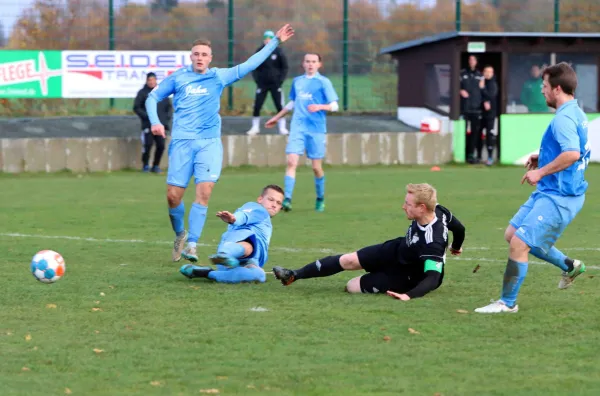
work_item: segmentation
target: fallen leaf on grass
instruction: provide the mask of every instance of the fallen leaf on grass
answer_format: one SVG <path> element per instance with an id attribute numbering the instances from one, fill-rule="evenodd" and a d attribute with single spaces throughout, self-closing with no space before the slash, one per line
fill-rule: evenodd
<path id="1" fill-rule="evenodd" d="M 109 285 L 108 287 L 111 289 L 115 289 L 115 286 Z"/>
<path id="2" fill-rule="evenodd" d="M 55 304 L 48 304 L 47 303 L 46 308 L 51 309 L 56 309 L 57 307 L 57 305 Z"/>
<path id="3" fill-rule="evenodd" d="M 92 311 L 95 312 L 102 311 L 102 309 L 100 308 L 94 307 L 96 308 L 92 308 Z"/>
<path id="4" fill-rule="evenodd" d="M 218 389 L 203 389 L 199 391 L 201 392 L 199 393 L 216 394 L 220 393 Z"/>
<path id="5" fill-rule="evenodd" d="M 27 334 L 25 337 L 25 339 L 27 342 L 31 341 L 32 337 L 30 334 Z"/>
<path id="6" fill-rule="evenodd" d="M 408 328 L 409 333 L 414 334 L 420 334 L 419 332 L 414 329 L 410 328 Z"/>
<path id="7" fill-rule="evenodd" d="M 195 290 L 197 290 L 201 288 L 198 286 L 188 286 L 191 288 Z"/>
<path id="8" fill-rule="evenodd" d="M 228 378 L 227 376 L 217 376 L 216 379 L 220 380 L 224 380 Z"/>
<path id="9" fill-rule="evenodd" d="M 151 380 L 150 385 L 155 386 L 160 386 L 162 385 L 160 381 L 152 381 Z"/>
<path id="10" fill-rule="evenodd" d="M 11 336 L 14 334 L 12 332 L 8 331 L 6 333 L 7 336 Z"/>
<path id="11" fill-rule="evenodd" d="M 72 392 L 69 388 L 65 388 L 65 394 L 69 395 L 73 393 Z"/>
<path id="12" fill-rule="evenodd" d="M 594 275 L 589 275 L 588 277 L 591 279 L 595 278 L 594 277 Z"/>
<path id="13" fill-rule="evenodd" d="M 251 384 L 246 386 L 248 387 L 246 388 L 251 389 L 255 389 L 257 388 L 253 385 Z"/>
<path id="14" fill-rule="evenodd" d="M 36 347 L 35 345 L 32 349 L 33 351 L 37 351 L 38 349 L 37 345 Z"/>
<path id="15" fill-rule="evenodd" d="M 106 295 L 104 294 L 106 293 L 102 292 L 101 291 L 100 296 L 104 297 Z"/>
<path id="16" fill-rule="evenodd" d="M 98 334 L 101 332 L 97 330 L 93 331 L 96 333 L 94 334 Z"/>
<path id="17" fill-rule="evenodd" d="M 477 266 L 473 269 L 473 273 L 475 273 L 482 267 L 479 265 L 475 265 Z"/>
<path id="18" fill-rule="evenodd" d="M 100 301 L 95 301 L 93 302 L 97 305 L 100 304 Z"/>
<path id="19" fill-rule="evenodd" d="M 466 310 L 460 309 L 457 309 L 456 312 L 458 313 L 465 314 L 470 313 Z"/>
<path id="20" fill-rule="evenodd" d="M 94 348 L 93 351 L 97 354 L 103 353 L 105 351 L 101 349 Z"/>
<path id="21" fill-rule="evenodd" d="M 383 327 L 382 326 L 381 330 L 384 331 L 387 329 Z"/>
<path id="22" fill-rule="evenodd" d="M 389 342 L 391 339 L 391 337 L 386 335 L 386 336 L 383 337 L 383 340 L 387 342 Z"/>
<path id="23" fill-rule="evenodd" d="M 22 370 L 22 371 L 26 372 L 24 371 L 31 371 L 30 368 L 26 367 L 23 367 Z"/>

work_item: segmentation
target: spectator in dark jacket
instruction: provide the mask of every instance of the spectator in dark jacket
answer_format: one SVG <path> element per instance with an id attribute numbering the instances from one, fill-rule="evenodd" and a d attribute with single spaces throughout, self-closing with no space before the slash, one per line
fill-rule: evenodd
<path id="1" fill-rule="evenodd" d="M 478 134 L 480 130 L 480 126 L 482 106 L 482 96 L 481 91 L 484 86 L 483 75 L 476 69 L 477 65 L 477 59 L 474 55 L 470 55 L 468 60 L 469 68 L 461 70 L 460 78 L 461 112 L 465 121 L 466 145 L 466 158 L 468 163 L 477 163 L 474 153 Z"/>
<path id="2" fill-rule="evenodd" d="M 134 101 L 133 111 L 137 114 L 141 121 L 142 159 L 143 167 L 143 171 L 147 172 L 151 171 L 155 173 L 162 173 L 159 166 L 165 147 L 165 138 L 161 136 L 152 134 L 150 130 L 151 125 L 145 107 L 145 102 L 150 92 L 156 87 L 157 83 L 156 75 L 151 72 L 146 75 L 146 83 L 144 87 L 138 91 L 137 95 Z M 160 121 L 168 131 L 172 115 L 172 106 L 169 98 L 166 98 L 157 104 L 157 111 Z M 156 147 L 153 162 L 152 168 L 149 167 L 149 161 L 150 153 L 153 143 L 156 143 Z"/>
<path id="3" fill-rule="evenodd" d="M 481 140 L 482 133 L 485 128 L 486 143 L 488 155 L 486 164 L 489 166 L 494 163 L 493 154 L 497 139 L 497 131 L 495 127 L 497 112 L 498 87 L 495 79 L 493 67 L 488 65 L 483 69 L 484 83 L 484 87 L 482 91 L 483 108 L 482 115 L 482 124 L 481 133 L 478 134 L 478 160 L 481 160 L 482 156 L 482 147 L 483 143 Z"/>
<path id="4" fill-rule="evenodd" d="M 282 85 L 288 73 L 288 65 L 286 57 L 281 47 L 277 47 L 270 56 L 258 67 L 252 73 L 253 78 L 257 86 L 253 112 L 252 128 L 246 133 L 249 135 L 255 135 L 260 133 L 260 112 L 268 93 L 270 92 L 277 111 L 280 112 L 283 106 L 282 89 Z M 256 52 L 260 51 L 275 35 L 272 31 L 266 31 L 263 36 L 263 45 L 258 48 Z M 285 135 L 289 133 L 286 127 L 285 118 L 281 118 L 278 123 L 279 133 Z"/>

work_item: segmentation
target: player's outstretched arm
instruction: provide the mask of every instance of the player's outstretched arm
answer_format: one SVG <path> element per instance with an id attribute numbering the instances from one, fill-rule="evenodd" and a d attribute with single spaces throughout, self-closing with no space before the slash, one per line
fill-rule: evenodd
<path id="1" fill-rule="evenodd" d="M 386 293 L 390 296 L 400 300 L 407 301 L 411 299 L 423 297 L 430 292 L 436 289 L 439 285 L 443 263 L 431 260 L 427 260 L 425 266 L 425 277 L 412 289 L 406 293 L 402 294 L 389 291 Z"/>
<path id="2" fill-rule="evenodd" d="M 290 24 L 286 24 L 276 33 L 276 37 L 272 39 L 269 43 L 258 52 L 251 56 L 247 61 L 232 68 L 223 69 L 219 69 L 217 73 L 224 86 L 227 86 L 239 80 L 255 69 L 267 59 L 279 44 L 285 42 L 294 35 L 294 31 Z"/>
<path id="3" fill-rule="evenodd" d="M 216 213 L 217 217 L 221 218 L 224 222 L 238 226 L 258 223 L 264 220 L 269 217 L 269 213 L 263 208 L 257 208 L 245 205 L 233 214 L 227 211 L 221 211 Z"/>

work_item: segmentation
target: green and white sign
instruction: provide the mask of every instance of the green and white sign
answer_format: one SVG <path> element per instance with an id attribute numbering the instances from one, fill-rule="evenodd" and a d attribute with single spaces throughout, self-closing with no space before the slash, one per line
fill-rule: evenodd
<path id="1" fill-rule="evenodd" d="M 484 42 L 469 42 L 468 45 L 467 52 L 470 53 L 485 53 L 486 51 L 486 43 Z"/>
<path id="2" fill-rule="evenodd" d="M 0 51 L 0 97 L 7 98 L 60 98 L 62 95 L 62 66 L 61 51 L 33 51 L 7 50 L 5 51 Z"/>

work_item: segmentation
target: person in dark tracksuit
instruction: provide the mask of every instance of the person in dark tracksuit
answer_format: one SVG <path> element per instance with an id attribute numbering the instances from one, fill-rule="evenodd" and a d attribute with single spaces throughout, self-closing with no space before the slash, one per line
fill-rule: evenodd
<path id="1" fill-rule="evenodd" d="M 477 63 L 477 58 L 472 54 L 468 60 L 469 68 L 461 70 L 460 79 L 461 112 L 465 120 L 466 146 L 466 158 L 467 162 L 472 164 L 478 162 L 474 153 L 480 129 L 482 98 L 482 90 L 484 86 L 483 75 L 476 69 Z M 466 133 L 469 129 L 469 123 L 471 133 Z"/>
<path id="2" fill-rule="evenodd" d="M 270 56 L 259 66 L 251 73 L 257 86 L 253 112 L 252 128 L 246 133 L 249 135 L 255 135 L 260 133 L 260 112 L 268 93 L 270 93 L 278 113 L 283 109 L 282 86 L 288 72 L 288 66 L 287 59 L 281 47 L 277 47 Z M 263 45 L 258 48 L 256 52 L 260 51 L 274 36 L 273 31 L 266 31 L 263 36 Z M 281 118 L 278 123 L 279 133 L 285 135 L 289 133 L 286 127 L 285 118 Z"/>
<path id="3" fill-rule="evenodd" d="M 137 114 L 140 119 L 142 132 L 141 136 L 142 140 L 142 155 L 143 171 L 147 172 L 162 173 L 159 166 L 165 147 L 165 138 L 161 136 L 152 134 L 150 130 L 151 125 L 145 107 L 145 102 L 150 92 L 156 87 L 157 83 L 156 75 L 151 72 L 146 75 L 146 83 L 143 88 L 139 90 L 134 101 L 133 111 Z M 158 103 L 157 108 L 158 115 L 161 122 L 168 131 L 172 114 L 172 105 L 168 97 Z M 149 163 L 150 151 L 154 142 L 156 145 L 152 168 L 149 167 Z"/>
<path id="4" fill-rule="evenodd" d="M 478 158 L 482 159 L 482 145 L 481 138 L 483 130 L 485 129 L 486 143 L 488 155 L 486 163 L 489 166 L 493 165 L 494 161 L 493 156 L 493 151 L 496 146 L 497 136 L 498 134 L 495 128 L 495 121 L 497 113 L 497 106 L 498 88 L 494 74 L 494 70 L 493 67 L 488 65 L 483 69 L 484 85 L 482 92 L 483 107 L 481 125 L 481 132 L 479 133 Z"/>

